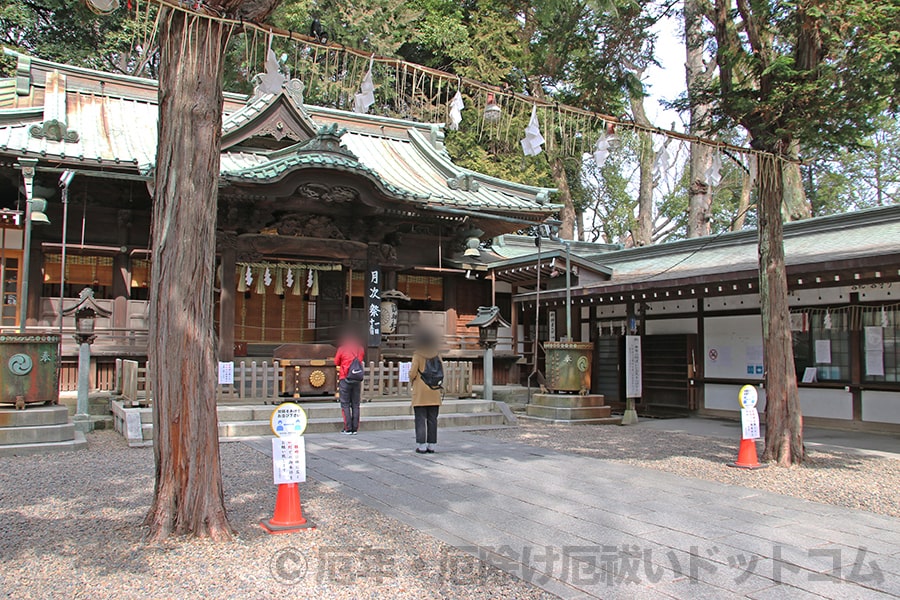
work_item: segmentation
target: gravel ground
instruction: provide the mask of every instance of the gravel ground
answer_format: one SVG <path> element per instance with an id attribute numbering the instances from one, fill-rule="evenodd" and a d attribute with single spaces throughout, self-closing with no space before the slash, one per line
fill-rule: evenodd
<path id="1" fill-rule="evenodd" d="M 771 467 L 759 470 L 733 469 L 725 465 L 737 458 L 737 443 L 731 440 L 629 427 L 577 425 L 553 425 L 533 423 L 521 420 L 518 428 L 477 431 L 482 434 L 564 452 L 599 458 L 673 473 L 678 475 L 743 486 L 854 509 L 861 509 L 888 516 L 900 517 L 900 502 L 897 497 L 900 486 L 900 459 L 844 451 L 807 448 L 807 459 L 802 466 L 786 468 Z M 763 447 L 759 442 L 756 448 L 761 455 Z"/>
<path id="2" fill-rule="evenodd" d="M 325 485 L 312 481 L 300 485 L 304 514 L 319 528 L 288 535 L 267 535 L 258 525 L 259 520 L 271 518 L 275 499 L 270 459 L 241 443 L 223 443 L 221 449 L 227 510 L 236 534 L 234 544 L 217 544 L 200 540 L 175 539 L 157 547 L 144 544 L 147 529 L 140 524 L 151 501 L 153 481 L 152 449 L 130 449 L 116 433 L 99 431 L 89 435 L 88 450 L 50 456 L 0 458 L 0 597 L 22 599 L 88 598 L 95 599 L 229 598 L 412 599 L 522 599 L 555 598 L 503 572 L 486 566 L 435 539 L 371 509 Z M 288 558 L 277 569 L 279 551 Z"/>

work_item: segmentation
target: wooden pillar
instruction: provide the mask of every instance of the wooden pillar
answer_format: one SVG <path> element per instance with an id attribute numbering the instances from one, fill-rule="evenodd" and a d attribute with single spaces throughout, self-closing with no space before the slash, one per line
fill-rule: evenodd
<path id="1" fill-rule="evenodd" d="M 112 327 L 117 328 L 128 328 L 128 317 L 127 302 L 130 298 L 131 288 L 131 262 L 127 252 L 129 237 L 133 225 L 132 211 L 128 209 L 121 209 L 117 212 L 118 240 L 121 251 L 113 258 L 112 291 L 114 302 L 114 308 L 112 318 Z"/>
<path id="2" fill-rule="evenodd" d="M 858 319 L 848 318 L 850 353 L 850 384 L 852 408 L 852 420 L 862 422 L 862 386 L 864 374 L 864 353 L 860 350 L 865 348 L 862 332 L 862 314 Z M 859 301 L 859 294 L 855 292 L 850 294 L 849 301 L 850 305 L 857 305 Z"/>
<path id="3" fill-rule="evenodd" d="M 128 325 L 127 302 L 130 297 L 131 283 L 131 274 L 130 259 L 126 253 L 119 253 L 114 257 L 113 262 L 112 292 L 114 300 L 114 307 L 112 319 L 112 326 L 115 328 L 126 328 Z"/>
<path id="4" fill-rule="evenodd" d="M 33 242 L 31 246 L 28 277 L 28 297 L 24 299 L 27 303 L 26 307 L 27 313 L 26 324 L 30 326 L 37 325 L 41 315 L 42 294 L 43 280 L 43 253 L 39 242 Z"/>
<path id="5" fill-rule="evenodd" d="M 519 286 L 512 285 L 511 302 L 511 310 L 510 321 L 512 336 L 512 350 L 514 354 L 518 354 L 518 316 L 520 305 L 514 301 Z"/>
<path id="6" fill-rule="evenodd" d="M 234 361 L 234 337 L 236 301 L 235 297 L 236 289 L 236 236 L 226 236 L 220 239 L 220 260 L 221 268 L 219 320 L 218 361 Z"/>

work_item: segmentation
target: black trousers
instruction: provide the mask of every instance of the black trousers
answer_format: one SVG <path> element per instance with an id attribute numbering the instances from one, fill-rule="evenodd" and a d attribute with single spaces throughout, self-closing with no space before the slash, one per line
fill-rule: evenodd
<path id="1" fill-rule="evenodd" d="M 340 404 L 342 411 L 345 431 L 358 431 L 360 416 L 360 409 L 362 382 L 353 383 L 343 379 L 339 381 L 339 394 Z"/>
<path id="2" fill-rule="evenodd" d="M 437 424 L 440 406 L 434 405 L 432 406 L 419 406 L 413 407 L 415 419 L 416 444 L 422 444 L 428 443 L 433 444 L 437 443 Z"/>

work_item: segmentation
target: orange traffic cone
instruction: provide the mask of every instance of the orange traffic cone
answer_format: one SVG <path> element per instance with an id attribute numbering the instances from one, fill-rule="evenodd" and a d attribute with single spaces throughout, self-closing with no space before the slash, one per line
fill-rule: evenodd
<path id="1" fill-rule="evenodd" d="M 769 465 L 760 464 L 757 456 L 755 440 L 751 439 L 741 439 L 738 458 L 736 462 L 728 463 L 726 466 L 747 469 L 758 469 L 765 468 Z"/>
<path id="2" fill-rule="evenodd" d="M 273 519 L 260 521 L 261 526 L 270 534 L 283 533 L 288 533 L 305 529 L 315 528 L 314 524 L 303 517 L 298 483 L 291 483 L 287 484 L 279 484 L 278 489 Z"/>

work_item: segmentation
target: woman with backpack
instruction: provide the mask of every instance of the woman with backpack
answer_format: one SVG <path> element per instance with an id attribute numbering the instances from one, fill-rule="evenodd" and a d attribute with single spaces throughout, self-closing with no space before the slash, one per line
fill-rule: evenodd
<path id="1" fill-rule="evenodd" d="M 442 400 L 443 364 L 438 352 L 439 345 L 437 335 L 423 328 L 417 334 L 416 345 L 411 364 L 409 378 L 412 388 L 412 404 L 415 418 L 416 454 L 434 453 L 437 440 L 437 424 L 439 411 Z"/>

